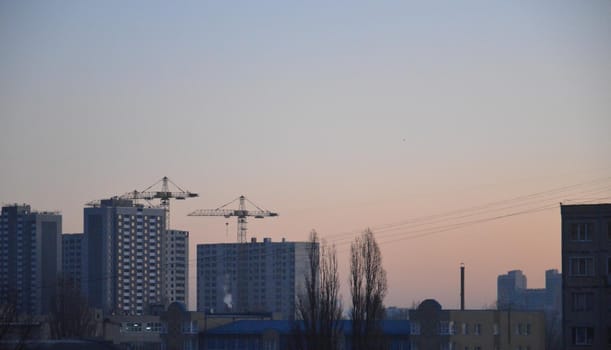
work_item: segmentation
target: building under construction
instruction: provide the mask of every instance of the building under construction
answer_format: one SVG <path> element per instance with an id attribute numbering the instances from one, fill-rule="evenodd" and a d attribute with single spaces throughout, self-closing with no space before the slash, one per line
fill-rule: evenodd
<path id="1" fill-rule="evenodd" d="M 197 310 L 209 313 L 240 313 L 259 312 L 278 313 L 280 318 L 293 319 L 295 314 L 295 295 L 304 284 L 307 269 L 309 265 L 308 250 L 311 246 L 311 242 L 290 242 L 286 241 L 274 242 L 269 238 L 264 238 L 263 242 L 258 242 L 253 237 L 249 243 L 197 244 Z"/>
<path id="2" fill-rule="evenodd" d="M 85 255 L 83 287 L 91 305 L 108 313 L 119 315 L 139 315 L 148 313 L 153 306 L 164 305 L 177 301 L 186 305 L 188 301 L 188 231 L 171 230 L 169 226 L 170 212 L 169 213 L 170 199 L 184 199 L 198 197 L 196 193 L 183 190 L 166 177 L 141 191 L 133 191 L 106 199 L 89 202 L 84 211 L 84 247 Z M 158 200 L 160 205 L 152 204 L 153 200 Z M 153 189 L 156 185 L 161 185 L 161 189 Z M 170 184 L 177 188 L 171 191 Z"/>

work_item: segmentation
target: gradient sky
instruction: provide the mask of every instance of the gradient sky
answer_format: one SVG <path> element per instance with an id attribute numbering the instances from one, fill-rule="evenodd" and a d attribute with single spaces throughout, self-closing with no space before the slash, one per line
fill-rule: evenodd
<path id="1" fill-rule="evenodd" d="M 250 236 L 305 240 L 311 228 L 339 246 L 343 286 L 347 286 L 348 241 L 367 226 L 377 231 L 389 280 L 388 305 L 409 306 L 415 300 L 436 297 L 447 308 L 459 307 L 459 262 L 467 264 L 467 307 L 479 308 L 496 300 L 496 276 L 511 269 L 523 269 L 531 287 L 542 287 L 545 268 L 560 268 L 560 214 L 556 208 L 459 227 L 454 230 L 415 238 L 411 220 L 570 185 L 580 185 L 543 196 L 540 202 L 508 202 L 512 207 L 468 218 L 488 218 L 565 201 L 611 201 L 611 1 L 377 1 L 373 2 L 201 1 L 172 3 L 149 1 L 0 1 L 0 202 L 27 202 L 37 209 L 62 210 L 65 232 L 82 232 L 82 208 L 88 201 L 147 187 L 166 174 L 182 187 L 200 194 L 200 198 L 172 204 L 172 227 L 191 231 L 191 259 L 195 258 L 195 243 L 234 241 L 236 220 L 185 216 L 194 209 L 215 208 L 243 194 L 261 206 L 279 212 L 280 217 L 250 222 Z M 191 308 L 194 300 L 195 269 L 191 268 Z M 437 224 L 425 221 L 418 229 L 435 229 Z"/>

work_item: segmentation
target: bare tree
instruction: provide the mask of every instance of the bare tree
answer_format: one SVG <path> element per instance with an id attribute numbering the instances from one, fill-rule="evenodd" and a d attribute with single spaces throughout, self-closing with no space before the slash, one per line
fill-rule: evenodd
<path id="1" fill-rule="evenodd" d="M 33 329 L 36 325 L 31 316 L 25 313 L 20 313 L 18 309 L 17 292 L 14 290 L 10 290 L 7 294 L 7 299 L 0 302 L 0 349 L 20 350 L 25 348 L 26 341 L 30 339 Z"/>
<path id="2" fill-rule="evenodd" d="M 546 330 L 546 349 L 553 350 L 562 348 L 562 326 L 561 313 L 557 310 L 552 311 L 548 310 L 545 312 L 546 322 L 545 328 Z"/>
<path id="3" fill-rule="evenodd" d="M 386 346 L 382 336 L 381 321 L 384 316 L 384 309 L 383 300 L 387 292 L 387 284 L 386 273 L 382 265 L 382 256 L 378 245 L 371 230 L 367 228 L 351 245 L 351 262 L 349 279 L 352 302 L 351 318 L 352 322 L 352 348 L 357 349 L 378 349 Z"/>
<path id="4" fill-rule="evenodd" d="M 329 350 L 338 349 L 340 340 L 342 307 L 339 295 L 340 281 L 339 283 L 338 265 L 335 246 L 330 247 L 324 243 L 320 244 L 318 234 L 313 230 L 310 234 L 308 254 L 309 264 L 305 279 L 304 290 L 297 295 L 297 321 L 293 324 L 294 340 L 294 347 L 298 349 L 318 349 Z"/>
<path id="5" fill-rule="evenodd" d="M 11 331 L 12 327 L 17 320 L 17 310 L 16 305 L 9 296 L 9 300 L 4 301 L 0 306 L 0 342 L 6 340 Z"/>
<path id="6" fill-rule="evenodd" d="M 49 316 L 49 324 L 51 337 L 55 339 L 68 338 L 83 338 L 93 336 L 95 331 L 95 322 L 93 312 L 88 306 L 86 299 L 82 296 L 80 290 L 73 280 L 62 277 L 58 277 L 58 291 L 54 301 L 51 305 L 51 312 Z"/>

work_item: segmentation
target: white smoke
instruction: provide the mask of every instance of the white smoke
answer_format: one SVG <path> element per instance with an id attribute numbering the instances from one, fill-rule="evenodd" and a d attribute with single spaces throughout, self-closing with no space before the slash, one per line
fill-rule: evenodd
<path id="1" fill-rule="evenodd" d="M 230 288 L 230 284 L 229 284 L 231 280 L 229 274 L 225 274 L 225 277 L 223 287 L 224 296 L 223 301 L 224 302 L 228 309 L 232 309 L 232 296 Z"/>
<path id="2" fill-rule="evenodd" d="M 230 309 L 232 308 L 232 295 L 230 293 L 226 293 L 223 300 L 227 307 Z"/>

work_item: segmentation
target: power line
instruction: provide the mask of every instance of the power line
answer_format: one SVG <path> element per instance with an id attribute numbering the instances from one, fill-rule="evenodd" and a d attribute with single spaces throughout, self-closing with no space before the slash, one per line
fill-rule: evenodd
<path id="1" fill-rule="evenodd" d="M 458 214 L 472 212 L 468 215 L 474 215 L 478 212 L 484 210 L 490 210 L 494 207 L 504 204 L 514 202 L 519 202 L 542 196 L 552 195 L 564 192 L 581 187 L 602 182 L 610 181 L 611 177 L 605 177 L 576 184 L 554 188 L 544 191 L 534 193 L 496 201 L 490 202 L 484 204 L 458 209 L 436 214 L 419 217 L 400 222 L 373 227 L 371 228 L 376 232 L 392 229 L 392 228 L 407 225 L 412 225 L 421 222 L 427 223 L 435 219 L 440 218 L 440 220 L 449 220 Z M 338 237 L 348 235 L 353 235 L 359 231 L 349 231 L 347 232 L 326 236 L 329 237 Z"/>

